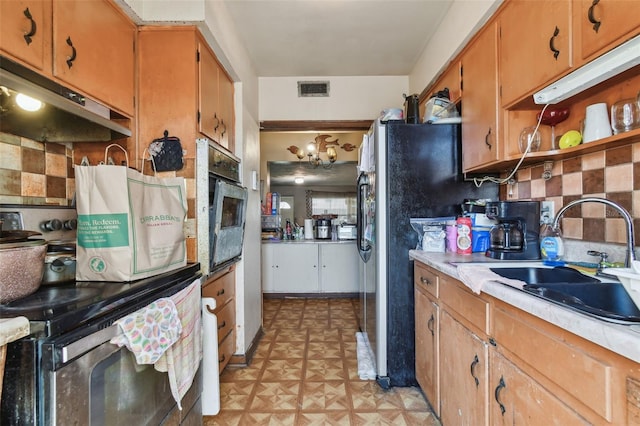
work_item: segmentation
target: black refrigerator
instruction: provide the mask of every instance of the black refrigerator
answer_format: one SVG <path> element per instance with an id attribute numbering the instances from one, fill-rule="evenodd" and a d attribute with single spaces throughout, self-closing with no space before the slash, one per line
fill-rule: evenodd
<path id="1" fill-rule="evenodd" d="M 364 138 L 360 151 L 357 197 L 358 202 L 357 227 L 357 248 L 360 254 L 359 283 L 360 300 L 359 327 L 374 358 L 377 380 L 382 388 L 417 385 L 415 374 L 415 344 L 413 262 L 409 258 L 408 251 L 417 247 L 418 235 L 410 223 L 410 218 L 422 218 L 456 216 L 461 213 L 461 205 L 465 199 L 485 199 L 498 200 L 498 186 L 488 182 L 478 188 L 470 179 L 466 181 L 461 171 L 461 124 L 408 124 L 402 121 L 383 122 L 376 120 Z"/>

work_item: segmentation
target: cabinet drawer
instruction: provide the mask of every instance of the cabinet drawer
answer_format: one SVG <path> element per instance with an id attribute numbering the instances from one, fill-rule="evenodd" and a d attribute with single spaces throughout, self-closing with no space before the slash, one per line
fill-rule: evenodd
<path id="1" fill-rule="evenodd" d="M 234 352 L 235 344 L 235 333 L 233 332 L 228 334 L 224 340 L 219 344 L 218 351 L 218 364 L 219 372 L 221 373 L 229 362 Z"/>
<path id="2" fill-rule="evenodd" d="M 440 300 L 449 307 L 448 311 L 454 313 L 457 319 L 470 328 L 478 330 L 480 333 L 489 334 L 489 303 L 475 295 L 462 284 L 455 280 L 440 276 Z"/>
<path id="3" fill-rule="evenodd" d="M 216 279 L 206 282 L 202 289 L 202 296 L 214 298 L 216 301 L 216 306 L 215 313 L 217 313 L 228 301 L 234 297 L 235 289 L 235 274 L 233 271 Z"/>
<path id="4" fill-rule="evenodd" d="M 235 304 L 231 301 L 222 307 L 216 314 L 217 318 L 218 330 L 218 341 L 219 343 L 233 330 L 235 321 Z"/>
<path id="5" fill-rule="evenodd" d="M 430 294 L 437 298 L 439 293 L 439 276 L 433 272 L 424 265 L 415 260 L 414 265 L 414 283 L 415 287 L 425 288 Z"/>
<path id="6" fill-rule="evenodd" d="M 554 383 L 608 421 L 612 421 L 612 382 L 613 370 L 612 366 L 591 356 L 577 348 L 561 341 L 539 330 L 535 323 L 510 314 L 504 310 L 497 308 L 494 312 L 493 332 L 498 344 L 517 356 L 547 379 Z M 588 376 L 588 385 L 585 385 L 585 380 Z"/>

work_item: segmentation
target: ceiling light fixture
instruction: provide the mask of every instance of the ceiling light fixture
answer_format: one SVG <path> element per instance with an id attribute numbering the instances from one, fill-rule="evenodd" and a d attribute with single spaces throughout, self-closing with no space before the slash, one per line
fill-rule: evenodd
<path id="1" fill-rule="evenodd" d="M 533 99 L 536 104 L 555 104 L 592 87 L 610 78 L 634 67 L 640 64 L 640 35 L 639 35 L 597 58 L 572 72 L 550 85 L 534 94 Z"/>
<path id="2" fill-rule="evenodd" d="M 315 168 L 320 167 L 327 169 L 331 168 L 337 159 L 337 152 L 334 146 L 340 146 L 338 139 L 331 141 L 326 140 L 332 137 L 330 135 L 318 135 L 314 140 L 308 143 L 306 153 L 304 150 L 293 145 L 287 148 L 291 152 L 301 161 L 306 155 L 309 165 Z M 321 158 L 321 154 L 326 154 L 327 158 L 325 159 Z"/>
<path id="3" fill-rule="evenodd" d="M 304 177 L 295 177 L 294 182 L 296 184 L 304 184 Z"/>

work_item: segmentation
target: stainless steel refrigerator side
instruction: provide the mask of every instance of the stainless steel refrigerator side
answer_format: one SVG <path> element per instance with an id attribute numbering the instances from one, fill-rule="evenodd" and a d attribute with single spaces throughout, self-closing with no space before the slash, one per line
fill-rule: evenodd
<path id="1" fill-rule="evenodd" d="M 375 242 L 374 246 L 376 263 L 375 272 L 376 278 L 375 301 L 375 312 L 376 322 L 375 328 L 376 346 L 374 350 L 377 366 L 377 382 L 384 388 L 389 388 L 391 384 L 388 376 L 387 365 L 388 348 L 387 343 L 387 320 L 388 316 L 387 285 L 388 245 L 387 238 L 388 216 L 380 213 L 386 212 L 389 199 L 385 186 L 387 179 L 386 134 L 385 126 L 377 119 L 374 123 L 375 140 L 375 171 L 376 175 L 374 179 L 375 185 Z"/>

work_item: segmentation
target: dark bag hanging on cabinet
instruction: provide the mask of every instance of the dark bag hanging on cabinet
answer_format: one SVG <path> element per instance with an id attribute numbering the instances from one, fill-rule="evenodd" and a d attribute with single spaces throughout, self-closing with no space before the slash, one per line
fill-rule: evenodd
<path id="1" fill-rule="evenodd" d="M 163 138 L 154 139 L 150 145 L 148 150 L 153 158 L 153 162 L 156 172 L 169 171 L 174 171 L 182 169 L 184 165 L 183 158 L 183 152 L 179 137 L 168 137 L 168 130 L 165 130 Z"/>

